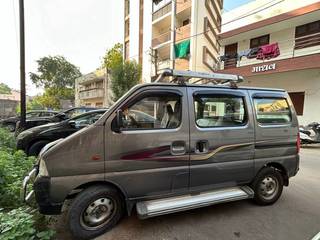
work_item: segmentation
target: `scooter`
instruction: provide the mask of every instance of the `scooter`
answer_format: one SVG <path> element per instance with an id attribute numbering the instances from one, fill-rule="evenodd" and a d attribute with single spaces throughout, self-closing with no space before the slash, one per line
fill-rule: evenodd
<path id="1" fill-rule="evenodd" d="M 311 144 L 320 143 L 320 124 L 316 122 L 314 122 L 309 124 L 305 127 L 301 126 L 299 129 L 300 135 L 301 144 Z"/>

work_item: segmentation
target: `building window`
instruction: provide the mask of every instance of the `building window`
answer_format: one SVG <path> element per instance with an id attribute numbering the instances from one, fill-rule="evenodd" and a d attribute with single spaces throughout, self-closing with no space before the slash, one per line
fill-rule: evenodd
<path id="1" fill-rule="evenodd" d="M 254 104 L 256 112 L 257 120 L 260 124 L 268 124 L 266 125 L 275 124 L 286 124 L 291 122 L 291 112 L 288 104 L 285 98 L 255 98 L 254 100 Z"/>
<path id="2" fill-rule="evenodd" d="M 252 48 L 261 47 L 261 46 L 269 44 L 270 36 L 271 35 L 266 35 L 262 36 L 259 37 L 255 38 L 254 38 L 250 40 L 250 48 Z"/>
<path id="3" fill-rule="evenodd" d="M 209 95 L 198 95 L 194 97 L 194 104 L 196 120 L 196 124 L 201 128 L 224 127 L 231 127 L 244 125 L 247 121 L 247 117 L 244 100 L 242 96 L 207 94 Z"/>
<path id="4" fill-rule="evenodd" d="M 95 106 L 98 107 L 102 107 L 103 105 L 103 103 L 101 102 L 96 102 Z"/>
<path id="5" fill-rule="evenodd" d="M 190 24 L 190 19 L 187 19 L 183 21 L 182 25 L 185 26 L 189 24 Z"/>
<path id="6" fill-rule="evenodd" d="M 303 25 L 296 27 L 295 34 L 295 49 L 299 49 L 320 45 L 320 20 L 315 22 L 314 22 Z"/>
<path id="7" fill-rule="evenodd" d="M 296 112 L 298 116 L 302 116 L 303 114 L 304 108 L 305 92 L 293 92 L 289 93 L 291 100 L 295 108 Z"/>

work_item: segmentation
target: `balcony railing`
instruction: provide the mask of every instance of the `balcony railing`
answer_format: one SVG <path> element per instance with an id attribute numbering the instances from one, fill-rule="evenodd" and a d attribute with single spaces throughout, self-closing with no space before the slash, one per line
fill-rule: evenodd
<path id="1" fill-rule="evenodd" d="M 154 38 L 153 37 L 152 43 L 152 47 L 155 47 L 163 43 L 165 43 L 171 40 L 171 33 L 170 31 L 165 33 L 164 33 Z"/>
<path id="2" fill-rule="evenodd" d="M 295 49 L 302 49 L 304 48 L 311 47 L 315 46 L 320 45 L 320 33 L 315 33 L 317 34 L 312 34 L 307 36 L 299 37 L 295 39 Z"/>
<path id="3" fill-rule="evenodd" d="M 89 89 L 80 91 L 80 99 L 87 99 L 96 98 L 100 98 L 104 96 L 104 89 L 102 88 L 92 88 L 94 89 Z"/>
<path id="4" fill-rule="evenodd" d="M 320 54 L 320 33 L 316 33 L 318 34 L 314 34 L 302 37 L 280 41 L 278 43 L 280 51 L 280 55 L 274 58 L 269 59 L 259 60 L 255 58 L 251 59 L 247 59 L 246 57 L 242 57 L 241 59 L 233 58 L 228 59 L 224 61 L 221 68 L 224 69 L 228 69 L 232 68 L 245 66 L 262 63 L 266 62 L 270 62 L 280 60 L 297 57 L 300 57 L 315 54 Z"/>
<path id="5" fill-rule="evenodd" d="M 191 26 L 191 24 L 189 24 L 184 26 L 183 26 L 176 29 L 176 40 L 177 42 L 183 40 L 188 39 L 186 38 L 190 38 Z"/>
<path id="6" fill-rule="evenodd" d="M 160 9 L 154 12 L 152 16 L 152 20 L 154 21 L 160 18 L 170 12 L 171 12 L 172 8 L 172 2 L 170 2 L 170 3 L 166 5 Z"/>

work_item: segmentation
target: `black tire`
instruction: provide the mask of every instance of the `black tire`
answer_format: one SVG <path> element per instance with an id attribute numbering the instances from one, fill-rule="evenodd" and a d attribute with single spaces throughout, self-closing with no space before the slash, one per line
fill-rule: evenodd
<path id="1" fill-rule="evenodd" d="M 122 217 L 124 212 L 124 201 L 123 199 L 117 190 L 111 187 L 100 185 L 96 185 L 98 186 L 93 186 L 86 189 L 77 196 L 72 203 L 69 209 L 68 220 L 69 228 L 74 239 L 91 239 L 96 237 L 108 231 L 116 225 Z M 96 214 L 96 210 L 99 214 L 94 216 L 96 219 L 107 212 L 107 218 L 102 221 L 96 226 L 89 226 L 89 223 L 87 223 L 85 218 L 92 218 L 92 215 Z M 107 199 L 113 202 L 113 208 L 106 207 L 106 205 L 93 204 L 99 201 L 102 203 L 102 199 Z M 90 207 L 93 208 L 92 213 L 88 215 L 88 210 Z M 105 209 L 101 210 L 100 207 L 105 205 Z"/>
<path id="2" fill-rule="evenodd" d="M 254 191 L 255 195 L 253 200 L 259 205 L 272 205 L 278 200 L 282 193 L 284 181 L 282 176 L 280 172 L 274 168 L 270 167 L 266 167 L 261 170 L 257 175 L 251 186 Z"/>
<path id="3" fill-rule="evenodd" d="M 7 129 L 11 132 L 15 132 L 16 124 L 12 123 L 8 123 L 6 126 Z"/>
<path id="4" fill-rule="evenodd" d="M 38 141 L 32 144 L 28 150 L 27 153 L 28 156 L 38 156 L 43 147 L 51 141 L 41 140 L 39 141 Z"/>

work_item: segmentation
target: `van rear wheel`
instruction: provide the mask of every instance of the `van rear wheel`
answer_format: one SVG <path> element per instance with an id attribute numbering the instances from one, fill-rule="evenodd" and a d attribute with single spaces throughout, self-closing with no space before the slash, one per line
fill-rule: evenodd
<path id="1" fill-rule="evenodd" d="M 257 204 L 262 205 L 270 205 L 274 203 L 278 200 L 282 193 L 283 187 L 283 178 L 280 172 L 278 171 L 274 168 L 270 167 L 265 167 L 267 168 L 262 169 L 257 175 L 251 186 L 255 193 L 254 200 Z"/>
<path id="2" fill-rule="evenodd" d="M 104 186 L 99 185 L 88 188 L 79 194 L 75 199 L 71 205 L 68 218 L 70 230 L 75 239 L 91 239 L 100 235 L 106 232 L 116 225 L 121 218 L 123 214 L 124 210 L 122 198 L 116 189 L 110 187 Z"/>

